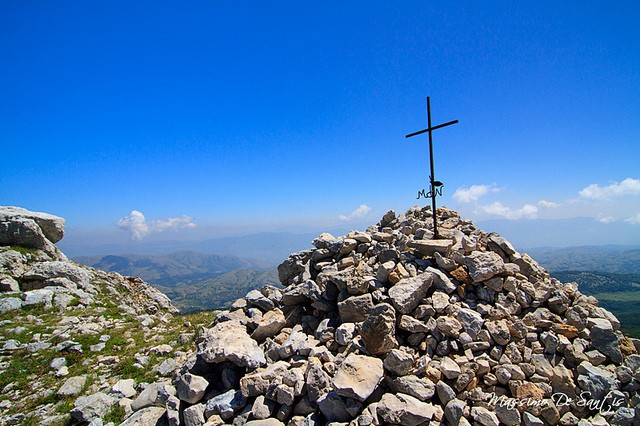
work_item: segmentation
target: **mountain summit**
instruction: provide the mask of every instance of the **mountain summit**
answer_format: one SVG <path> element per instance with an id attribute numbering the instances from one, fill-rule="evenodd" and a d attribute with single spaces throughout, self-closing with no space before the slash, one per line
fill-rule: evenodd
<path id="1" fill-rule="evenodd" d="M 0 422 L 10 425 L 41 419 L 40 424 L 68 424 L 69 416 L 80 424 L 115 425 L 114 420 L 125 418 L 122 425 L 294 425 L 486 425 L 640 425 L 640 341 L 622 335 L 619 321 L 592 297 L 581 294 L 578 283 L 560 283 L 525 253 L 518 253 L 504 237 L 480 230 L 446 207 L 438 210 L 440 239 L 433 239 L 431 209 L 414 207 L 400 217 L 390 210 L 377 225 L 339 237 L 324 233 L 312 241 L 314 248 L 291 254 L 277 269 L 283 289 L 270 286 L 248 292 L 197 334 L 193 347 L 189 338 L 179 338 L 184 351 L 174 350 L 175 357 L 163 358 L 175 349 L 156 338 L 180 332 L 168 328 L 175 310 L 169 299 L 140 280 L 81 266 L 67 260 L 53 244 L 63 236 L 64 222 L 58 217 L 12 208 L 0 208 L 0 306 L 2 341 L 0 353 Z M 74 373 L 60 387 L 55 380 Z M 83 352 L 104 354 L 83 359 Z M 137 381 L 124 375 L 135 371 Z"/>
<path id="2" fill-rule="evenodd" d="M 508 241 L 496 234 L 484 232 L 445 207 L 437 210 L 441 239 L 432 239 L 432 210 L 414 207 L 400 217 L 390 210 L 376 226 L 338 238 L 324 233 L 313 241 L 313 248 L 292 254 L 277 268 L 284 289 L 266 287 L 236 301 L 231 310 L 221 313 L 200 339 L 197 350 L 172 379 L 180 403 L 167 409 L 167 418 L 193 425 L 391 425 L 624 425 L 639 424 L 640 342 L 622 335 L 619 321 L 592 298 L 580 293 L 578 283 L 560 283 L 526 254 L 518 253 Z M 129 417 L 132 423 L 145 414 L 140 410 Z"/>

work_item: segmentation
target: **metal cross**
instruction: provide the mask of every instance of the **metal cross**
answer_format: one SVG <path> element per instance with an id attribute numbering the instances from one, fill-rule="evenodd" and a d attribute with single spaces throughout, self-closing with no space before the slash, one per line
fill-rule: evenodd
<path id="1" fill-rule="evenodd" d="M 406 135 L 406 138 L 408 138 L 428 132 L 429 138 L 430 171 L 430 190 L 427 194 L 423 188 L 419 193 L 418 191 L 418 200 L 422 195 L 426 198 L 431 197 L 432 201 L 433 226 L 434 230 L 434 239 L 439 238 L 437 227 L 436 210 L 436 195 L 442 195 L 442 189 L 443 183 L 435 180 L 434 173 L 433 145 L 432 138 L 432 131 L 451 125 L 458 123 L 458 120 L 454 120 L 443 124 L 432 126 L 430 110 L 430 98 L 427 96 L 427 114 L 428 128 Z"/>

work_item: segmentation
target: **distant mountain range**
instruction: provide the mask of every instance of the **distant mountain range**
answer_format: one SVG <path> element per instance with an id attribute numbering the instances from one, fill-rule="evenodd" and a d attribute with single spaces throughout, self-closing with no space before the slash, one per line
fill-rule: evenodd
<path id="1" fill-rule="evenodd" d="M 76 262 L 107 271 L 115 271 L 127 276 L 136 276 L 153 285 L 160 285 L 171 288 L 179 285 L 192 284 L 213 278 L 238 269 L 248 269 L 261 270 L 269 268 L 269 262 L 250 260 L 228 255 L 218 255 L 201 253 L 193 251 L 179 251 L 174 253 L 164 254 L 153 254 L 147 255 L 129 254 L 98 256 L 80 256 L 72 258 Z"/>
<path id="2" fill-rule="evenodd" d="M 562 271 L 592 271 L 622 274 L 640 274 L 640 246 L 613 245 L 587 246 L 558 248 L 542 247 L 522 250 L 551 272 Z"/>
<path id="3" fill-rule="evenodd" d="M 87 246 L 73 241 L 61 241 L 58 245 L 64 253 L 75 259 L 90 257 L 92 262 L 98 257 L 102 257 L 106 254 L 121 253 L 131 253 L 125 256 L 139 255 L 143 257 L 160 254 L 171 255 L 178 251 L 183 251 L 214 254 L 221 256 L 233 256 L 243 259 L 253 259 L 262 266 L 268 266 L 275 267 L 286 259 L 291 253 L 311 247 L 311 241 L 322 232 L 295 233 L 289 232 L 263 232 L 252 234 L 217 238 L 198 241 L 148 241 L 104 244 Z M 335 235 L 341 235 L 347 232 L 341 229 L 331 231 Z"/>

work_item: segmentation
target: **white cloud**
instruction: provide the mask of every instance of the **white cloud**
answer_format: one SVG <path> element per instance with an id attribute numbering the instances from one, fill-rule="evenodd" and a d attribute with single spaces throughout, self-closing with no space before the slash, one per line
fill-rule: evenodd
<path id="1" fill-rule="evenodd" d="M 133 210 L 129 215 L 118 220 L 117 224 L 119 228 L 131 232 L 132 239 L 136 240 L 140 240 L 150 232 L 150 228 L 146 221 L 145 217 L 141 211 Z"/>
<path id="2" fill-rule="evenodd" d="M 560 206 L 560 204 L 558 203 L 553 202 L 545 200 L 541 200 L 538 202 L 538 206 L 544 208 L 556 208 Z"/>
<path id="3" fill-rule="evenodd" d="M 153 222 L 153 229 L 159 232 L 163 231 L 167 229 L 171 229 L 175 230 L 183 228 L 192 228 L 196 227 L 192 217 L 185 215 L 181 215 L 183 216 L 164 219 L 160 219 Z"/>
<path id="4" fill-rule="evenodd" d="M 489 205 L 480 206 L 481 210 L 487 213 L 503 217 L 512 220 L 525 218 L 530 219 L 536 218 L 539 209 L 535 206 L 530 204 L 526 204 L 518 209 L 513 209 L 509 207 L 505 206 L 499 202 L 495 202 Z"/>
<path id="5" fill-rule="evenodd" d="M 598 222 L 606 224 L 611 223 L 617 221 L 617 217 L 608 215 L 604 215 L 600 214 L 596 219 Z"/>
<path id="6" fill-rule="evenodd" d="M 462 187 L 457 189 L 453 195 L 453 199 L 459 202 L 464 203 L 468 203 L 476 201 L 483 196 L 490 192 L 496 192 L 499 190 L 493 185 L 473 185 L 468 188 Z"/>
<path id="7" fill-rule="evenodd" d="M 168 229 L 176 230 L 186 228 L 194 228 L 196 225 L 192 217 L 186 215 L 147 222 L 143 213 L 137 210 L 133 210 L 130 214 L 118 220 L 117 224 L 119 228 L 130 232 L 132 240 L 140 240 L 147 235 L 153 232 L 162 232 Z"/>
<path id="8" fill-rule="evenodd" d="M 591 184 L 579 192 L 580 196 L 587 199 L 600 200 L 605 200 L 614 197 L 629 195 L 640 195 L 640 179 L 628 178 L 619 183 L 614 182 L 607 186 L 603 187 L 597 184 Z"/>
<path id="9" fill-rule="evenodd" d="M 347 215 L 340 215 L 339 218 L 342 222 L 343 221 L 347 222 L 353 219 L 363 218 L 364 217 L 371 211 L 371 207 L 370 207 L 365 204 L 361 204 L 360 206 L 353 211 Z"/>
<path id="10" fill-rule="evenodd" d="M 627 222 L 636 225 L 634 224 L 640 225 L 640 213 L 638 213 L 633 216 L 625 220 L 625 222 Z"/>

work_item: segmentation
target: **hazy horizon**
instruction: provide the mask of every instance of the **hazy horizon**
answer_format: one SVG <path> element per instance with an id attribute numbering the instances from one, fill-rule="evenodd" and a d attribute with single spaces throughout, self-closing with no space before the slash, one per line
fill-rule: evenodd
<path id="1" fill-rule="evenodd" d="M 242 257 L 242 250 L 224 252 L 229 241 L 237 243 L 240 248 L 244 242 L 263 241 L 270 242 L 281 250 L 268 260 L 284 259 L 289 253 L 311 247 L 311 240 L 323 232 L 328 232 L 338 236 L 346 234 L 351 230 L 364 230 L 375 222 L 348 227 L 342 226 L 325 227 L 316 226 L 264 229 L 254 229 L 239 233 L 202 235 L 195 234 L 190 236 L 182 235 L 178 232 L 169 234 L 155 234 L 152 239 L 132 240 L 127 233 L 116 229 L 100 235 L 78 234 L 68 230 L 64 239 L 57 244 L 70 257 L 118 254 L 154 254 L 188 250 L 216 254 L 232 254 Z M 496 232 L 506 238 L 520 251 L 543 248 L 561 248 L 581 246 L 604 246 L 611 245 L 635 247 L 640 246 L 640 235 L 628 232 L 627 226 L 620 224 L 604 224 L 589 218 L 573 218 L 560 220 L 529 219 L 525 220 L 488 220 L 473 222 L 477 227 L 487 232 Z M 226 245 L 206 244 L 218 241 Z M 243 257 L 253 258 L 253 252 Z"/>

